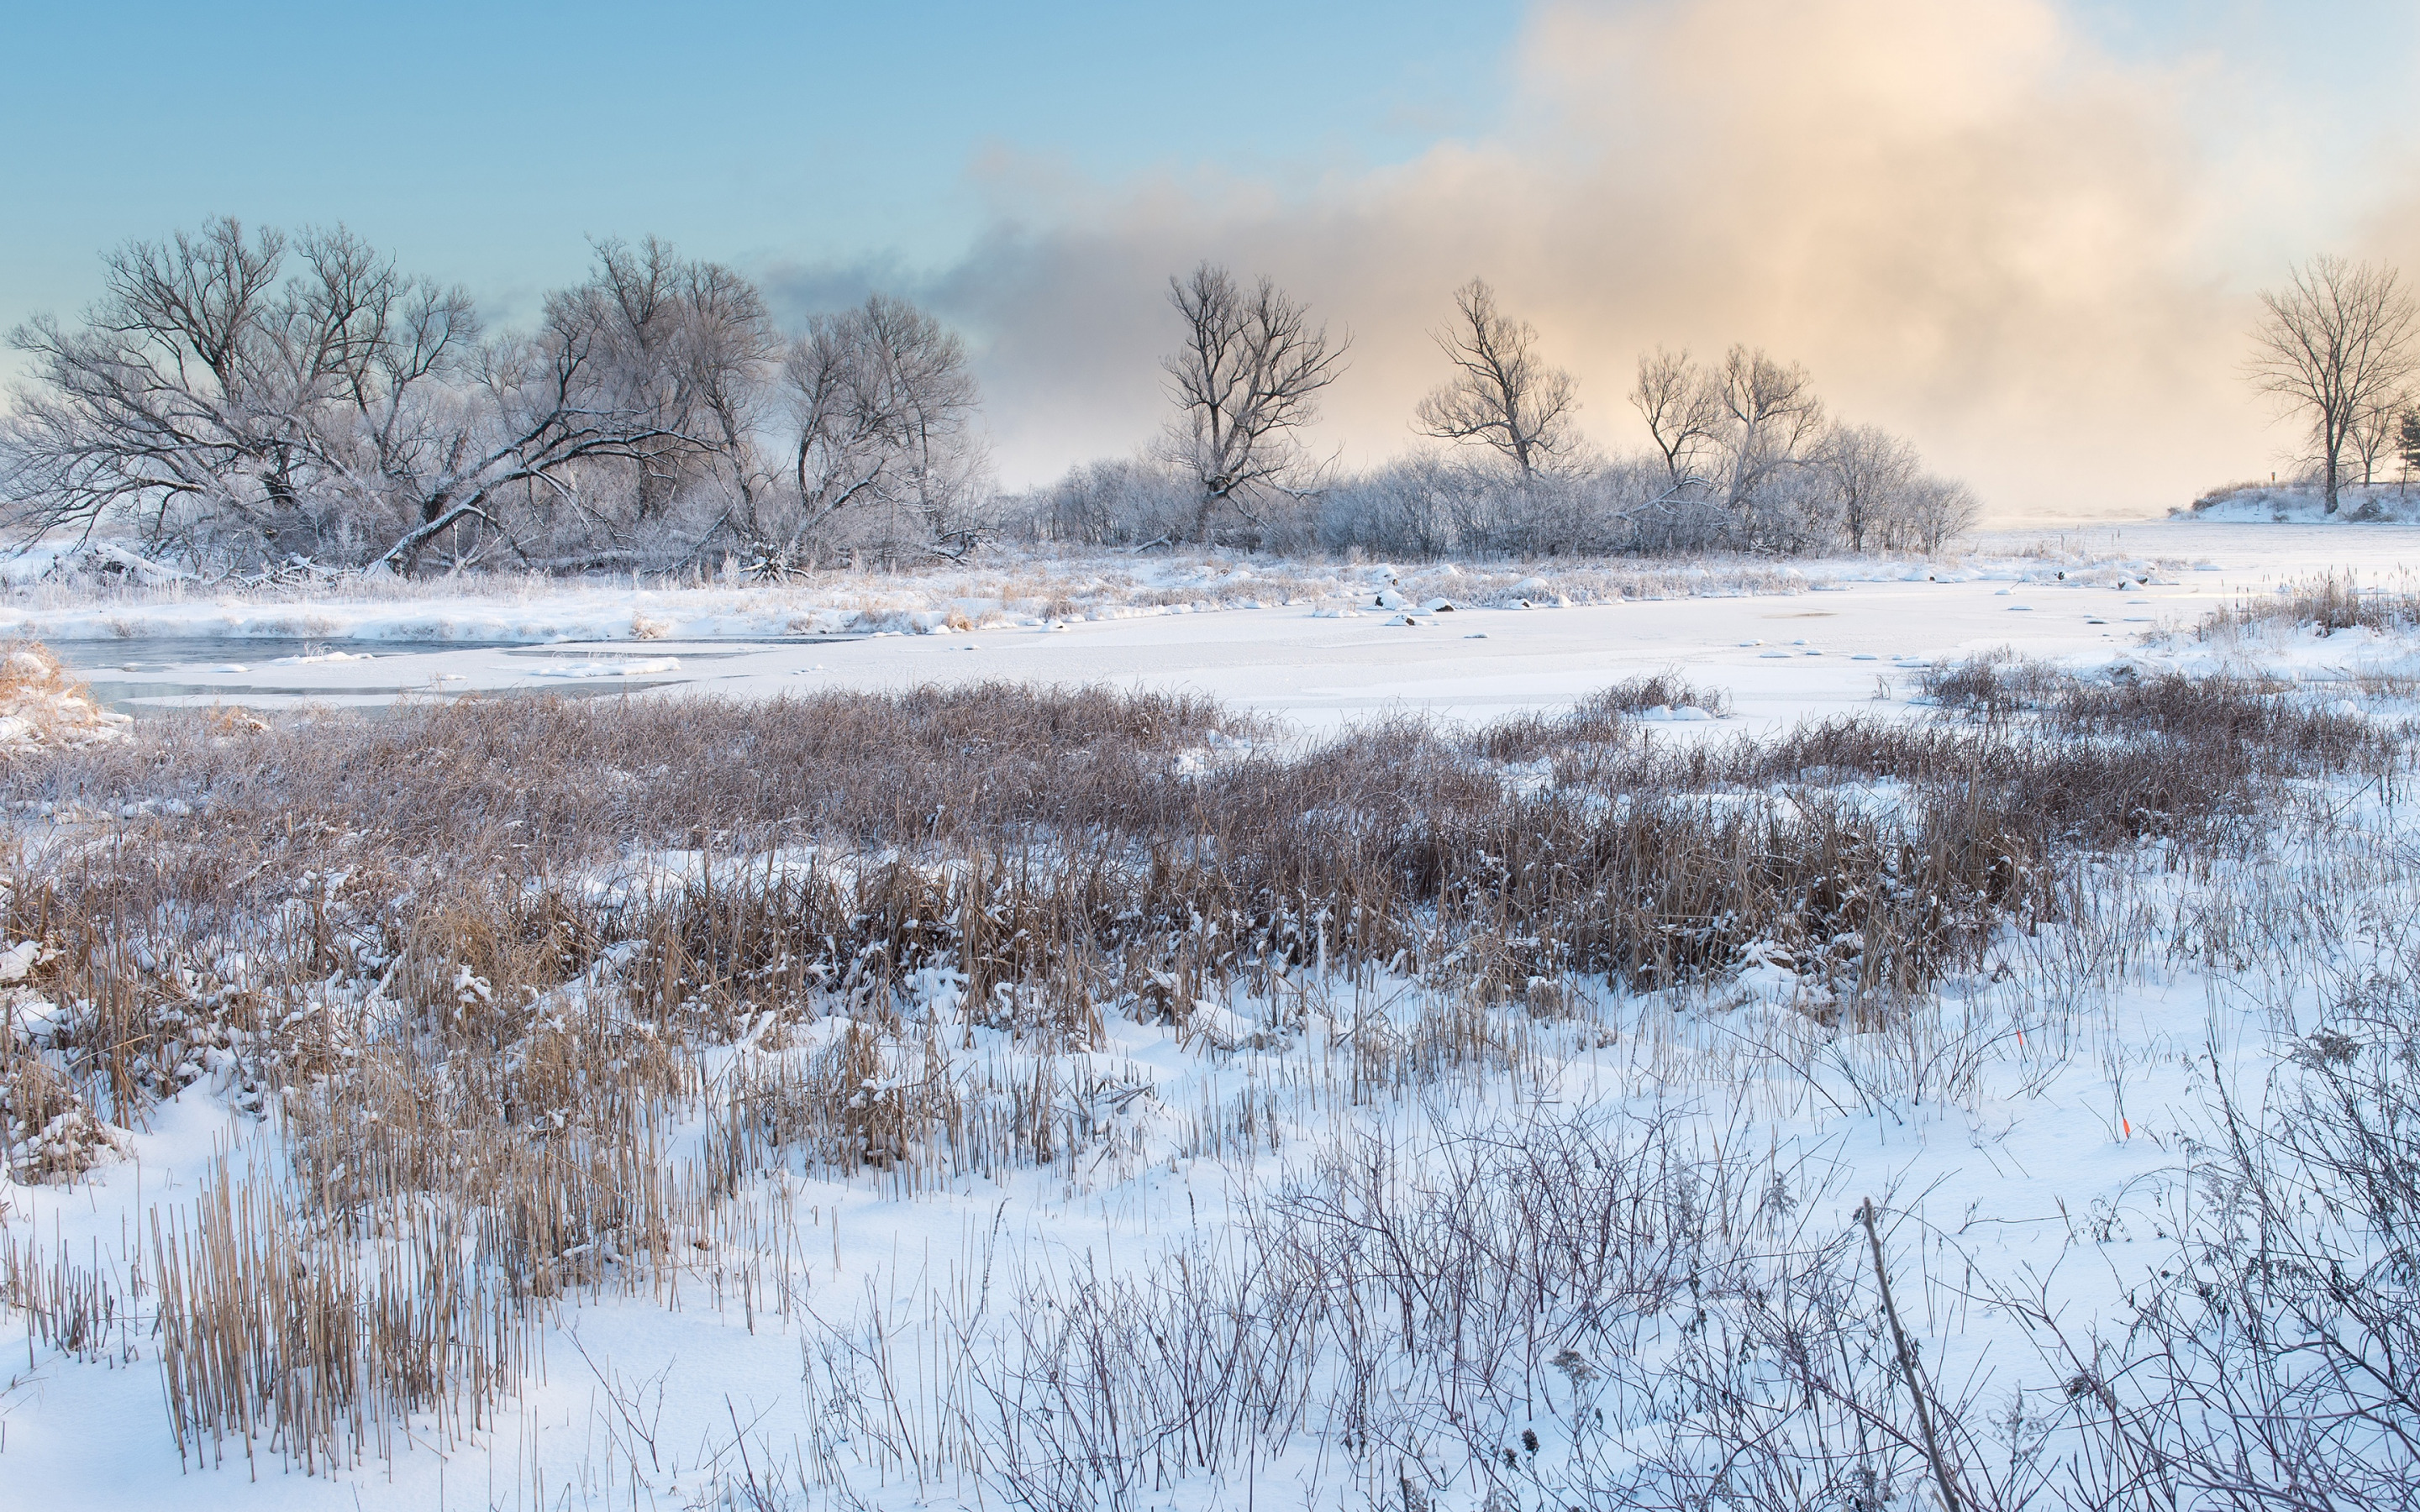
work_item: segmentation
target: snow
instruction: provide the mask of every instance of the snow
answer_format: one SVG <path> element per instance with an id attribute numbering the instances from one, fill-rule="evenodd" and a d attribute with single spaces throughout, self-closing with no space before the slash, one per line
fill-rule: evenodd
<path id="1" fill-rule="evenodd" d="M 2223 490 L 2195 502 L 2187 518 L 2215 524 L 2265 524 L 2283 523 L 2331 528 L 2364 527 L 2380 523 L 2408 523 L 2420 519 L 2420 494 L 2408 482 L 2364 486 L 2354 481 L 2341 484 L 2337 512 L 2328 514 L 2323 494 L 2317 486 L 2294 484 L 2248 484 Z"/>
<path id="2" fill-rule="evenodd" d="M 526 675 L 563 678 L 624 677 L 675 671 L 681 666 L 677 657 L 657 656 L 642 658 L 597 659 L 536 668 Z"/>
<path id="3" fill-rule="evenodd" d="M 896 1195 L 878 1182 L 767 1177 L 744 1200 L 794 1217 L 812 1263 L 799 1313 L 778 1319 L 705 1302 L 706 1259 L 677 1311 L 645 1295 L 582 1299 L 544 1332 L 543 1365 L 472 1439 L 317 1478 L 277 1465 L 184 1471 L 167 1439 L 147 1341 L 101 1365 L 36 1348 L 22 1318 L 0 1317 L 2 1505 L 394 1508 L 535 1504 L 537 1483 L 565 1495 L 611 1458 L 598 1402 L 655 1381 L 665 1464 L 628 1463 L 622 1504 L 686 1506 L 728 1474 L 740 1440 L 787 1446 L 839 1420 L 809 1342 L 884 1327 L 938 1402 L 952 1328 L 1006 1329 L 1018 1298 L 1135 1274 L 1175 1242 L 1258 1214 L 1331 1152 L 1395 1140 L 1440 1170 L 1450 1134 L 1517 1146 L 1541 1119 L 1678 1117 L 1699 1137 L 1771 1149 L 1775 1171 L 1829 1170 L 1798 1195 L 1800 1223 L 1845 1227 L 1869 1196 L 1904 1210 L 1890 1253 L 1912 1273 L 2046 1278 L 2067 1317 L 2114 1316 L 2162 1236 L 2153 1181 L 2208 1136 L 2204 1094 L 2213 1081 L 2257 1087 L 2273 1065 L 2272 1009 L 2238 980 L 2147 956 L 2079 984 L 2070 932 L 1996 937 L 1989 969 L 1951 982 L 1908 1033 L 1931 1036 L 1931 1058 L 1898 1056 L 1882 1033 L 1823 1041 L 1805 1029 L 1821 991 L 1778 945 L 1759 950 L 1717 996 L 1603 1001 L 1533 1027 L 1534 1076 L 1476 1073 L 1448 1092 L 1336 1097 L 1356 1040 L 1414 1033 L 1433 1008 L 1411 979 L 1388 973 L 1302 982 L 1305 1031 L 1274 1034 L 1275 1003 L 1200 997 L 1174 1025 L 1113 1018 L 1081 1067 L 1104 1159 Z M 2420 677 L 2420 632 L 2275 630 L 2203 641 L 2188 631 L 2205 611 L 2322 568 L 2420 566 L 2420 528 L 2245 527 L 2206 522 L 2129 528 L 2122 555 L 2088 542 L 2063 554 L 1824 578 L 1820 609 L 1793 594 L 1567 605 L 1539 578 L 1497 606 L 1375 588 L 1365 596 L 1194 612 L 1189 602 L 1078 621 L 985 625 L 979 644 L 945 633 L 945 606 L 890 609 L 912 633 L 806 640 L 873 623 L 768 592 L 576 589 L 532 602 L 179 603 L 10 610 L 6 635 L 97 643 L 133 662 L 149 638 L 309 637 L 380 647 L 111 672 L 100 689 L 118 708 L 380 702 L 430 689 L 519 692 L 581 679 L 740 698 L 1001 678 L 1188 689 L 1274 717 L 1305 736 L 1407 706 L 1475 722 L 1565 705 L 1629 676 L 1669 669 L 1730 695 L 1730 719 L 1687 704 L 1645 710 L 1658 740 L 1768 733 L 1831 713 L 1907 707 L 1892 674 L 2004 645 L 2087 672 L 2257 673 L 2313 685 Z M 272 1126 L 232 1107 L 225 1076 L 190 1086 L 76 1186 L 0 1185 L 0 1239 L 132 1265 L 149 1213 L 193 1204 L 229 1166 L 273 1156 Z M 2109 867 L 2111 903 L 2180 935 L 2198 909 L 2291 912 L 2294 878 L 2319 864 L 2288 841 L 2272 863 L 2235 858 L 2198 873 L 2149 855 Z M 1154 1507 L 1281 1504 L 1333 1444 L 1299 1443 L 1245 1486 L 1199 1475 L 1155 1492 Z M 1034 1058 L 932 979 L 905 1012 L 967 1050 L 959 1067 L 1017 1068 Z M 1937 1333 L 1936 1377 L 2031 1360 L 2032 1343 L 2010 1317 L 1983 1306 Z M 996 1505 L 970 1478 L 893 1469 L 851 1485 L 862 1506 Z M 2338 817 L 2393 852 L 2420 837 L 2379 795 L 2339 795 Z M 708 864 L 688 852 L 634 858 L 605 887 L 659 889 Z M 1276 1122 L 1268 1146 L 1201 1134 L 1242 1107 Z M 1551 1464 L 1575 1452 L 1567 1411 L 1528 1421 Z M 2410 918 L 2412 887 L 2372 878 L 2369 918 Z M 740 1043 L 719 1067 L 727 1075 L 809 1053 Z M 0 984 L 24 981 L 41 947 L 23 940 L 0 949 Z M 1739 1048 L 1797 1037 L 1809 1048 L 1794 1069 Z M 2288 1000 L 2306 1010 L 2331 964 L 2304 960 Z M 31 999 L 10 1009 L 35 1032 L 74 1008 Z M 1184 753 L 1190 769 L 1250 755 L 1242 742 Z M 1544 761 L 1504 770 L 1517 790 L 1553 781 Z M 1877 810 L 1899 801 L 1889 783 L 1839 793 Z M 562 654 L 524 657 L 458 640 L 519 642 Z M 817 865 L 808 850 L 757 867 Z M 1457 1489 L 1438 1512 L 1482 1504 Z"/>
<path id="4" fill-rule="evenodd" d="M 945 593 L 966 584 L 905 579 L 850 590 L 709 586 L 678 591 L 572 585 L 504 602 L 464 597 L 345 599 L 341 591 L 292 604 L 214 599 L 0 609 L 0 633 L 39 638 L 73 659 L 139 664 L 97 680 L 109 705 L 125 711 L 239 701 L 262 709 L 298 702 L 380 703 L 399 695 L 532 690 L 591 679 L 749 698 L 775 695 L 818 664 L 817 688 L 884 687 L 1001 677 L 1188 688 L 1280 716 L 1309 731 L 1332 730 L 1380 708 L 1417 704 L 1474 720 L 1563 704 L 1621 678 L 1669 667 L 1730 683 L 1742 712 L 1760 724 L 1869 701 L 1872 679 L 1843 663 L 1860 656 L 1946 656 L 2018 640 L 2055 655 L 2123 645 L 2121 627 L 2090 624 L 2118 584 L 2156 579 L 2149 606 L 2181 623 L 2295 560 L 2224 528 L 2153 525 L 2104 539 L 2013 537 L 1950 563 L 1819 563 L 1761 579 L 1787 592 L 1645 597 L 1533 610 L 1549 579 L 1512 577 L 1488 603 L 1470 592 L 1479 573 L 1455 573 L 1452 596 L 1387 586 L 1357 600 L 1343 595 L 1349 579 L 1412 585 L 1423 571 L 1382 564 L 1262 569 L 1165 565 L 1121 587 L 1111 582 L 1081 620 L 1013 613 L 1014 594 L 984 602 Z M 1770 680 L 1746 673 L 1730 651 L 1757 633 L 1788 628 L 1799 664 Z M 1993 613 L 1993 594 L 2024 587 L 2034 622 L 2022 632 Z M 247 640 L 306 640 L 293 659 L 228 657 Z M 980 656 L 941 632 L 949 615 L 987 619 Z M 1309 584 L 1292 602 L 1232 596 L 1257 580 Z M 152 666 L 142 654 L 147 645 L 192 647 L 182 658 Z M 1173 604 L 1135 600 L 1198 590 L 1230 596 Z M 1067 568 L 1037 563 L 1020 592 Z M 880 609 L 849 608 L 847 594 L 881 598 Z M 555 657 L 494 654 L 516 643 Z M 638 640 L 650 658 L 616 661 Z M 1394 612 L 1353 607 L 1387 599 Z"/>

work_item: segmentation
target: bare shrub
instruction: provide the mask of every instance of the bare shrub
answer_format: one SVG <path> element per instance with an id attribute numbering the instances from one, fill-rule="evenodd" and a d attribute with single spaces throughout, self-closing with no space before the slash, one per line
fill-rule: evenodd
<path id="1" fill-rule="evenodd" d="M 2102 1469 L 2092 1487 L 2110 1499 L 2182 1493 L 2191 1505 L 2245 1509 L 2411 1507 L 2420 1477 L 2420 1401 L 2414 1215 L 2420 1212 L 2420 1105 L 2412 1093 L 2415 1044 L 2409 958 L 2396 958 L 2390 970 L 2350 984 L 2279 1067 L 2266 1106 L 2249 1106 L 2220 1081 L 2210 1088 L 2213 1140 L 2194 1149 L 2192 1205 L 2176 1211 L 2177 1246 L 2137 1290 L 2124 1328 L 2074 1332 L 2035 1302 L 2026 1319 L 2069 1379 L 2070 1410 Z"/>
<path id="2" fill-rule="evenodd" d="M 1560 716 L 1512 716 L 1491 724 L 1481 733 L 1476 748 L 1493 761 L 1528 760 L 1566 747 L 1614 744 L 1637 734 L 1637 728 L 1624 717 L 1654 709 L 1694 708 L 1719 718 L 1730 711 L 1728 691 L 1692 683 L 1673 671 L 1663 671 L 1627 679 L 1586 696 Z"/>

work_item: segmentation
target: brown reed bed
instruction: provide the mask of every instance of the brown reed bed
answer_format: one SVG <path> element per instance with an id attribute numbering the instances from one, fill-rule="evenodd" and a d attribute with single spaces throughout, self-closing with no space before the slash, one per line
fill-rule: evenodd
<path id="1" fill-rule="evenodd" d="M 1564 715 L 1466 731 L 1400 717 L 1302 751 L 1197 699 L 997 686 L 764 702 L 468 701 L 367 720 L 311 717 L 240 734 L 201 717 L 147 723 L 135 740 L 16 768 L 0 788 L 29 823 L 5 909 L 6 933 L 39 946 L 22 990 L 70 1004 L 41 1055 L 8 1034 L 11 1156 L 78 1106 L 128 1125 L 151 1099 L 207 1075 L 241 1102 L 318 1075 L 378 1031 L 330 1007 L 346 994 L 407 1010 L 474 1079 L 463 1097 L 520 1119 L 559 1111 L 584 1058 L 613 1059 L 633 1097 L 670 1096 L 685 1076 L 675 1046 L 726 1039 L 762 1011 L 884 1013 L 917 971 L 954 972 L 972 1018 L 1058 1043 L 1088 1043 L 1108 1011 L 1175 1019 L 1240 979 L 1261 991 L 1300 968 L 1383 964 L 1502 997 L 1577 976 L 1647 991 L 1727 971 L 1749 945 L 1783 950 L 1841 995 L 1888 1002 L 1970 961 L 1993 921 L 2053 917 L 2066 852 L 2154 836 L 2210 841 L 2241 825 L 2284 779 L 2345 771 L 2395 777 L 2395 738 L 2364 720 L 2247 683 L 2156 678 L 2095 687 L 2002 663 L 1932 673 L 1935 702 L 1978 721 L 1833 718 L 1771 739 L 1674 746 L 1650 739 L 1629 710 L 1718 699 L 1666 678 L 1623 686 Z M 570 1016 L 537 1006 L 612 953 L 610 989 Z M 1547 763 L 1550 784 L 1507 781 L 1507 760 Z M 72 1174 L 74 1153 L 42 1154 L 43 1173 Z"/>
<path id="2" fill-rule="evenodd" d="M 2355 573 L 2331 571 L 2281 586 L 2275 593 L 2245 595 L 2207 614 L 2196 627 L 2197 638 L 2207 640 L 2240 635 L 2255 629 L 2305 627 L 2323 635 L 2356 627 L 2377 631 L 2408 630 L 2420 623 L 2420 588 L 2406 571 L 2390 582 L 2364 583 Z"/>

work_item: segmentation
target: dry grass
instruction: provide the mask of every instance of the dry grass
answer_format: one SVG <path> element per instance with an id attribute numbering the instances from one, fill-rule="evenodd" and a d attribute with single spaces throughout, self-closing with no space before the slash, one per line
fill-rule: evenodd
<path id="1" fill-rule="evenodd" d="M 2253 630 L 2307 627 L 2322 635 L 2356 626 L 2381 632 L 2408 631 L 2420 623 L 2420 584 L 2413 584 L 2407 571 L 2391 585 L 2365 585 L 2352 573 L 2329 573 L 2283 586 L 2274 594 L 2245 596 L 2205 616 L 2195 632 L 2202 640 L 2239 636 Z"/>
<path id="2" fill-rule="evenodd" d="M 77 1005 L 48 1047 L 80 1066 L 72 1093 L 118 1124 L 198 1074 L 321 1074 L 346 1035 L 301 1009 L 333 975 L 408 1008 L 488 1078 L 465 1092 L 520 1118 L 561 1103 L 542 1072 L 637 1034 L 713 1043 L 758 1014 L 888 1013 L 919 972 L 951 972 L 977 1019 L 1063 1044 L 1087 1043 L 1109 1011 L 1176 1021 L 1241 982 L 1259 992 L 1308 963 L 1385 964 L 1501 995 L 1579 975 L 1647 991 L 1728 971 L 1750 947 L 1788 958 L 1836 999 L 1903 997 L 1971 960 L 1994 920 L 2055 918 L 2064 853 L 2152 835 L 2212 840 L 2243 824 L 2279 779 L 2350 771 L 2393 776 L 2392 736 L 2257 686 L 2166 678 L 2097 687 L 2005 665 L 1936 671 L 1934 698 L 1979 724 L 1837 718 L 1774 739 L 1672 747 L 1647 739 L 1626 710 L 1717 699 L 1665 678 L 1626 685 L 1560 718 L 1513 720 L 1469 735 L 1402 718 L 1296 755 L 1247 748 L 1256 728 L 1187 698 L 991 687 L 762 702 L 466 701 L 375 720 L 323 718 L 230 734 L 197 717 L 147 724 L 139 740 L 17 769 L 9 796 L 64 818 L 12 878 L 5 928 L 46 952 L 24 990 Z M 566 1019 L 541 1007 L 613 949 L 618 1019 Z M 70 1095 L 30 1072 L 13 1095 L 17 1144 L 60 1115 Z M 552 1026 L 510 1076 L 496 1069 L 541 1019 Z M 1547 766 L 1551 781 L 1508 782 L 1507 761 Z M 669 1060 L 642 1084 L 661 1096 L 681 1074 Z M 1882 801 L 1836 796 L 1839 784 L 1881 784 Z"/>
<path id="3" fill-rule="evenodd" d="M 108 711 L 94 702 L 85 685 L 68 674 L 55 657 L 39 644 L 21 642 L 0 647 L 0 754 L 22 754 L 32 749 L 80 747 L 119 738 L 131 721 L 128 717 Z"/>
<path id="4" fill-rule="evenodd" d="M 312 1470 L 389 1452 L 391 1425 L 415 1413 L 467 1433 L 521 1369 L 547 1309 L 583 1290 L 708 1291 L 747 1317 L 793 1311 L 799 1215 L 763 1205 L 768 1170 L 868 1179 L 904 1196 L 966 1172 L 997 1174 L 1118 1151 L 1120 1111 L 1140 1094 L 1094 1055 L 1112 1016 L 1153 1021 L 1246 1056 L 1224 1004 L 1256 1005 L 1253 1034 L 1296 1034 L 1340 981 L 1356 994 L 1345 1097 L 1402 1096 L 1473 1068 L 1513 1069 L 1592 982 L 1618 995 L 1705 986 L 1752 960 L 1795 972 L 1810 1035 L 1888 1032 L 1942 976 L 1979 966 L 1994 931 L 2070 917 L 2090 847 L 2224 844 L 2293 778 L 2401 770 L 2394 739 L 2259 686 L 2160 680 L 2101 687 L 2004 663 L 1934 673 L 1940 720 L 1833 719 L 1776 738 L 1675 745 L 1647 739 L 1637 711 L 1721 700 L 1668 676 L 1626 683 L 1565 716 L 1468 731 L 1399 717 L 1304 750 L 1198 698 L 1001 685 L 771 701 L 476 701 L 238 728 L 198 715 L 145 723 L 127 740 L 0 769 L 0 793 L 23 819 L 0 911 L 0 946 L 31 941 L 0 1047 L 11 1168 L 35 1180 L 70 1180 L 158 1100 L 199 1081 L 272 1123 L 281 1168 L 221 1175 L 200 1210 L 154 1218 L 147 1268 L 178 1445 L 195 1459 L 270 1451 Z M 99 1339 L 134 1302 L 44 1256 L 0 1254 L 0 1292 L 57 1340 Z M 1250 1103 L 1203 1111 L 1187 1149 L 1251 1149 L 1273 1134 Z M 1358 995 L 1384 978 L 1427 995 L 1417 1022 L 1363 1015 Z M 778 1262 L 725 1267 L 725 1239 L 745 1229 Z M 676 1153 L 669 1130 L 703 1121 L 705 1134 Z M 35 1030 L 20 1007 L 66 1005 Z"/>

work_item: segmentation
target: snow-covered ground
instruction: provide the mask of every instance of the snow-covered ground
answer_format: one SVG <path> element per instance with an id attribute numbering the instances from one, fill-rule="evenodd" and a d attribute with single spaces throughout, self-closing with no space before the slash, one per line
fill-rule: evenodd
<path id="1" fill-rule="evenodd" d="M 2206 496 L 2192 507 L 2191 519 L 2216 524 L 2290 524 L 2330 526 L 2364 526 L 2381 523 L 2408 523 L 2420 518 L 2420 492 L 2409 480 L 2366 485 L 2351 481 L 2340 485 L 2337 511 L 2330 515 L 2321 489 L 2304 484 L 2241 484 Z"/>
<path id="2" fill-rule="evenodd" d="M 879 611 L 850 607 L 864 587 L 559 590 L 516 599 L 325 597 L 261 603 L 239 596 L 0 609 L 0 633 L 44 640 L 119 710 L 231 702 L 270 708 L 297 702 L 380 703 L 401 694 L 665 687 L 754 698 L 809 687 L 878 688 L 1006 678 L 1189 688 L 1320 730 L 1401 704 L 1478 718 L 1561 702 L 1644 670 L 1676 666 L 1723 681 L 1747 717 L 1768 721 L 1868 700 L 1888 665 L 2008 644 L 2054 655 L 2121 651 L 2149 628 L 2190 623 L 2212 604 L 2350 561 L 2370 569 L 2420 556 L 2420 531 L 2378 526 L 2352 548 L 2330 532 L 2179 524 L 1987 537 L 1970 556 L 1939 563 L 1818 563 L 1744 575 L 1659 568 L 1628 584 L 1595 573 L 1360 564 L 1317 568 L 1160 563 L 1131 582 L 1108 582 L 1094 567 L 1035 564 L 1002 583 L 912 579 L 886 587 Z M 1568 591 L 1592 585 L 1616 601 L 1592 603 Z M 1087 609 L 1025 613 L 1080 599 Z"/>
<path id="3" fill-rule="evenodd" d="M 1973 1398 L 1968 1491 L 2063 1448 L 2061 1405 L 2102 1390 L 2088 1341 L 2175 1258 L 2199 1165 L 2225 1141 L 2215 1088 L 2262 1109 L 2350 981 L 2403 978 L 2420 954 L 2413 824 L 2394 782 L 2301 782 L 2258 842 L 2183 867 L 2162 840 L 2098 857 L 2062 920 L 1996 932 L 1982 958 L 1887 1028 L 1827 1022 L 1809 968 L 1772 950 L 1720 982 L 1644 995 L 1565 982 L 1552 1011 L 1473 1011 L 1413 960 L 1262 980 L 1160 1024 L 1109 1011 L 1089 1049 L 1057 1058 L 991 1022 L 941 973 L 902 1007 L 924 1047 L 891 1046 L 870 1094 L 938 1056 L 969 1099 L 1032 1082 L 1063 1133 L 1050 1157 L 913 1180 L 897 1169 L 840 1178 L 768 1158 L 727 1179 L 680 1261 L 539 1307 L 492 1419 L 412 1422 L 361 1463 L 307 1474 L 266 1437 L 178 1449 L 137 1274 L 248 1162 L 281 1179 L 277 1121 L 225 1051 L 79 1180 L 0 1186 L 0 1268 L 58 1256 L 136 1301 L 75 1350 L 41 1341 L 27 1311 L 0 1314 L 0 1507 L 994 1506 L 1521 1508 L 1607 1504 L 1642 1455 L 1678 1456 L 1712 1368 L 1756 1378 L 1761 1314 L 1681 1299 L 1792 1292 L 1792 1258 L 1832 1246 L 1832 1276 L 1865 1277 L 1861 1204 L 1879 1205 L 1882 1260 L 1940 1399 Z M 1583 603 L 1454 593 L 1439 574 L 1340 567 L 1315 591 L 1022 615 L 952 631 L 953 601 L 884 610 L 914 618 L 884 634 L 784 589 L 589 590 L 526 601 L 161 602 L 10 609 L 2 630 L 59 646 L 116 705 L 354 703 L 473 691 L 709 693 L 739 698 L 1003 679 L 1197 691 L 1317 739 L 1404 707 L 1472 722 L 1567 706 L 1617 681 L 1669 668 L 1730 698 L 1729 717 L 1659 720 L 1657 740 L 1776 733 L 1841 712 L 1921 718 L 1914 670 L 2006 647 L 2104 681 L 2114 669 L 2276 677 L 2383 724 L 2407 717 L 2420 631 L 2266 629 L 2200 640 L 2201 616 L 2328 570 L 2376 580 L 2420 565 L 2420 530 L 2194 523 L 2003 542 L 1959 564 L 1810 567 L 1797 591 Z M 1687 1191 L 1635 1178 L 1622 1242 L 1707 1267 L 1620 1288 L 1535 1212 L 1571 1173 L 1686 1168 Z M 1435 1327 L 1456 1283 L 1506 1294 L 1534 1285 L 1556 1344 Z M 837 1019 L 706 1055 L 709 1082 L 777 1077 L 832 1047 Z M 1281 1327 L 1342 1256 L 1360 1268 L 1366 1349 Z M 1905 1408 L 1888 1364 L 1835 1417 L 1844 1443 Z M 666 1165 L 699 1182 L 718 1137 L 701 1112 L 661 1132 Z M 1866 1505 L 1933 1505 L 1924 1479 L 1902 1477 Z M 1882 1347 L 1869 1296 L 1839 1347 Z"/>

